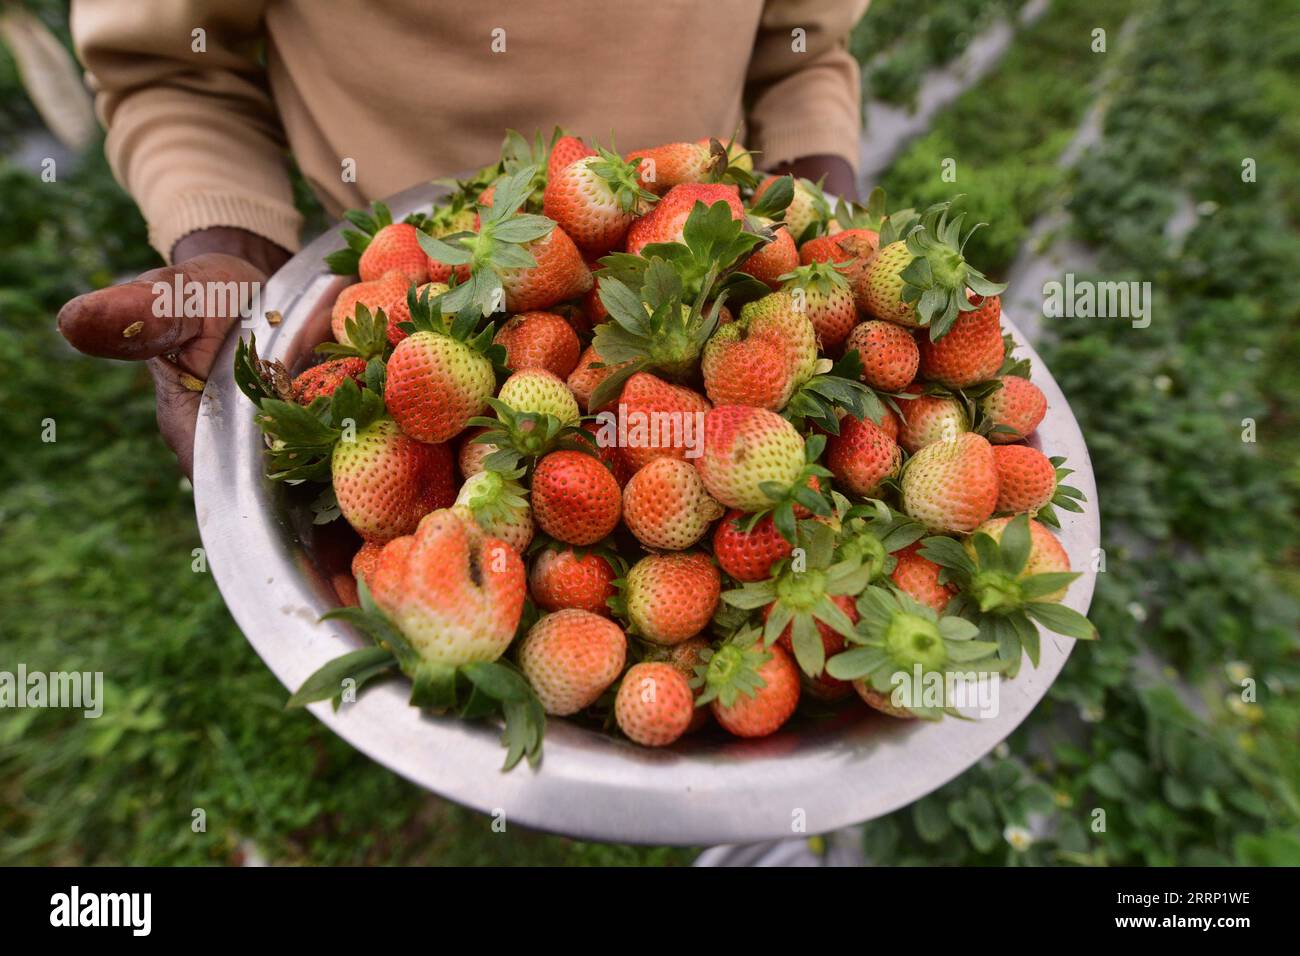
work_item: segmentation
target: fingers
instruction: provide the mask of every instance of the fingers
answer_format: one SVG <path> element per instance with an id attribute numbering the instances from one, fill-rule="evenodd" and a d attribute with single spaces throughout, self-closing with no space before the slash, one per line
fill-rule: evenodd
<path id="1" fill-rule="evenodd" d="M 194 390 L 197 381 L 184 370 L 162 358 L 156 358 L 147 362 L 155 387 L 157 422 L 162 439 L 174 453 L 181 469 L 187 477 L 192 477 L 194 441 L 201 391 Z"/>
<path id="2" fill-rule="evenodd" d="M 255 266 L 229 255 L 204 254 L 182 264 L 148 271 L 132 281 L 79 296 L 61 308 L 57 320 L 60 333 L 79 351 L 99 357 L 133 360 L 147 359 L 177 351 L 199 337 L 220 340 L 266 278 Z"/>

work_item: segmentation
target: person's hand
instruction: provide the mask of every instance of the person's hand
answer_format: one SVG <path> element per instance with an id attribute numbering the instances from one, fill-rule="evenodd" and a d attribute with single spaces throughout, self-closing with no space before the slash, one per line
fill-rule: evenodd
<path id="1" fill-rule="evenodd" d="M 815 182 L 824 177 L 823 188 L 827 192 L 847 200 L 857 201 L 858 195 L 855 175 L 849 162 L 840 156 L 830 155 L 814 155 L 800 158 L 793 161 L 781 164 L 771 171 L 777 175 L 789 174 Z"/>
<path id="2" fill-rule="evenodd" d="M 130 281 L 79 296 L 66 304 L 58 313 L 58 328 L 68 342 L 80 351 L 98 357 L 147 361 L 154 381 L 159 431 L 187 476 L 192 474 L 194 436 L 201 392 L 226 335 L 238 317 L 238 301 L 230 308 L 229 296 L 205 293 L 215 283 L 242 283 L 237 288 L 248 290 L 252 282 L 260 286 L 289 256 L 288 252 L 267 240 L 236 228 L 215 228 L 194 233 L 179 241 L 173 251 L 174 265 L 151 270 Z M 213 314 L 187 315 L 183 300 L 157 316 L 155 283 L 166 283 L 174 290 L 178 273 L 184 286 L 197 281 L 205 291 L 203 302 L 214 304 Z"/>

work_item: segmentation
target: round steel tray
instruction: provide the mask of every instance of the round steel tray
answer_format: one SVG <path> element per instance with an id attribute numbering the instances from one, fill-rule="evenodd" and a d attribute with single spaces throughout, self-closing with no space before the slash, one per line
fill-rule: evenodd
<path id="1" fill-rule="evenodd" d="M 563 718 L 549 720 L 542 765 L 503 773 L 498 726 L 425 715 L 408 704 L 405 680 L 378 685 L 336 712 L 325 702 L 309 708 L 329 728 L 382 765 L 439 794 L 484 812 L 503 812 L 507 821 L 587 839 L 680 845 L 747 842 L 827 831 L 889 813 L 918 799 L 960 774 L 1008 736 L 1042 698 L 1072 650 L 1073 640 L 1044 632 L 1040 665 L 1002 684 L 999 716 L 985 720 L 898 721 L 852 705 L 828 719 L 799 718 L 770 738 L 747 742 L 709 731 L 664 750 L 646 749 Z M 194 473 L 197 518 L 212 572 L 232 614 L 252 645 L 285 687 L 293 690 L 323 663 L 363 643 L 345 624 L 318 621 L 337 601 L 331 576 L 346 573 L 350 549 L 311 527 L 292 491 L 264 479 L 261 438 L 248 403 L 233 384 L 233 333 L 205 390 L 198 424 Z M 262 306 L 284 317 L 275 327 L 260 316 L 249 322 L 263 357 L 280 359 L 293 369 L 306 363 L 312 347 L 328 335 L 330 302 L 344 281 L 328 274 L 321 258 L 341 244 L 338 226 L 303 250 L 269 281 Z M 1048 413 L 1033 441 L 1049 454 L 1065 455 L 1076 472 L 1070 481 L 1088 496 L 1084 514 L 1061 513 L 1062 539 L 1073 566 L 1084 573 L 1070 588 L 1066 604 L 1086 613 L 1095 584 L 1091 555 L 1100 542 L 1096 490 L 1084 438 L 1056 382 L 1017 330 L 1003 317 L 1021 352 L 1033 359 L 1033 380 L 1048 396 Z M 389 204 L 400 218 L 445 191 L 424 184 L 395 195 Z"/>

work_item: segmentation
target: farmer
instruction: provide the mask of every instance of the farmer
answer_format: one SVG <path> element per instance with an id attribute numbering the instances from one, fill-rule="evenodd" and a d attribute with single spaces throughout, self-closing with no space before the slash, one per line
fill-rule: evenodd
<path id="1" fill-rule="evenodd" d="M 744 123 L 742 140 L 766 168 L 824 181 L 828 191 L 852 197 L 860 118 L 859 72 L 845 41 L 867 0 L 657 0 L 651 4 L 602 0 L 478 0 L 458 3 L 440 0 L 71 0 L 71 30 L 107 129 L 107 154 L 116 176 L 141 207 L 153 245 L 168 264 L 125 284 L 79 296 L 60 310 L 59 329 L 76 348 L 96 356 L 148 360 L 155 381 L 159 430 L 189 474 L 199 393 L 234 317 L 230 307 L 160 319 L 150 307 L 154 281 L 261 283 L 299 248 L 302 219 L 294 205 L 288 166 L 291 158 L 332 216 L 418 183 L 479 167 L 496 155 L 504 128 L 531 133 L 558 125 L 589 140 L 628 149 L 730 134 Z"/>

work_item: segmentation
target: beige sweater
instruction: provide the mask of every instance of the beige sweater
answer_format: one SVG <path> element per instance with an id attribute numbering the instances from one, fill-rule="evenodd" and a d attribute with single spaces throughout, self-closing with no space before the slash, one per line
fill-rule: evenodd
<path id="1" fill-rule="evenodd" d="M 493 160 L 506 128 L 549 133 L 554 124 L 604 144 L 613 136 L 619 151 L 712 135 L 725 139 L 743 122 L 745 141 L 765 165 L 817 154 L 835 154 L 855 162 L 860 121 L 859 73 L 844 41 L 868 0 L 394 0 L 72 0 L 72 32 L 107 129 L 107 154 L 118 179 L 135 198 L 149 224 L 151 242 L 165 258 L 183 235 L 212 226 L 239 226 L 295 251 L 301 226 L 286 169 L 286 148 L 332 215 L 428 179 L 463 172 Z M 344 161 L 355 162 L 355 182 L 344 181 Z"/>

